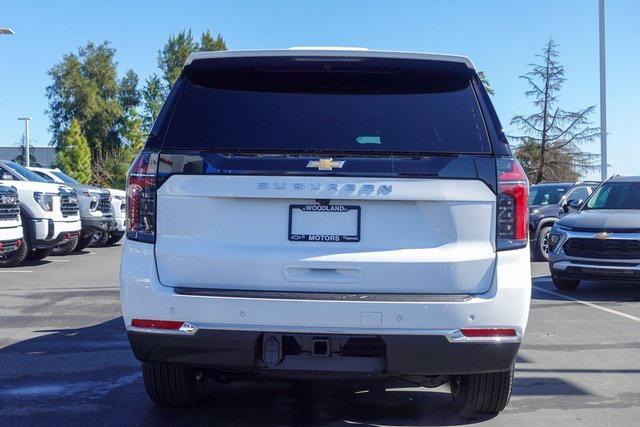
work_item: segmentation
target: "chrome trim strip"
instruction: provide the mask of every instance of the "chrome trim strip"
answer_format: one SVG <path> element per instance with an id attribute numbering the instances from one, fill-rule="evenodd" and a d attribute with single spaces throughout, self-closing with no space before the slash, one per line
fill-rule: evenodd
<path id="1" fill-rule="evenodd" d="M 198 328 L 194 327 L 192 324 L 185 322 L 180 329 L 175 330 L 175 329 L 146 328 L 135 327 L 129 324 L 125 327 L 127 331 L 161 334 L 168 335 L 193 335 L 197 332 Z"/>
<path id="2" fill-rule="evenodd" d="M 640 271 L 640 264 L 631 264 L 627 266 L 606 264 L 584 263 L 579 261 L 571 260 L 564 260 L 562 261 L 558 261 L 552 264 L 552 269 L 564 271 L 569 267 L 592 268 L 596 268 L 614 270 L 627 270 Z M 601 259 L 598 260 L 602 261 Z M 615 261 L 611 260 L 613 262 Z"/>

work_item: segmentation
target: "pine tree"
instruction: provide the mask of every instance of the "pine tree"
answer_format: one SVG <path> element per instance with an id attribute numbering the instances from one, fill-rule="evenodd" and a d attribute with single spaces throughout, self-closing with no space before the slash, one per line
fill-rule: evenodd
<path id="1" fill-rule="evenodd" d="M 218 51 L 227 50 L 227 46 L 224 40 L 220 34 L 214 39 L 209 30 L 207 30 L 201 34 L 200 44 L 199 47 L 199 51 Z"/>
<path id="2" fill-rule="evenodd" d="M 557 106 L 559 93 L 565 81 L 565 69 L 559 62 L 558 57 L 557 44 L 550 38 L 540 54 L 536 56 L 542 60 L 542 64 L 530 64 L 531 71 L 519 77 L 526 81 L 530 88 L 524 95 L 533 98 L 533 104 L 538 110 L 534 113 L 526 116 L 518 115 L 511 120 L 511 124 L 517 126 L 525 134 L 512 137 L 529 145 L 524 152 L 529 153 L 536 152 L 536 159 L 531 164 L 531 168 L 535 169 L 533 182 L 538 183 L 551 177 L 549 167 L 553 164 L 561 164 L 570 165 L 574 171 L 587 170 L 593 167 L 592 161 L 593 157 L 588 155 L 579 149 L 579 144 L 593 140 L 599 135 L 599 129 L 590 125 L 589 116 L 596 109 L 593 105 L 575 112 L 563 110 Z M 538 145 L 538 149 L 532 150 L 531 144 Z"/>
<path id="3" fill-rule="evenodd" d="M 494 91 L 484 71 L 478 71 L 478 76 L 488 94 L 493 95 L 494 95 Z"/>
<path id="4" fill-rule="evenodd" d="M 56 158 L 57 166 L 67 174 L 82 183 L 87 184 L 91 182 L 92 174 L 92 158 L 90 149 L 86 138 L 83 133 L 78 120 L 72 118 L 69 128 L 62 132 Z"/>

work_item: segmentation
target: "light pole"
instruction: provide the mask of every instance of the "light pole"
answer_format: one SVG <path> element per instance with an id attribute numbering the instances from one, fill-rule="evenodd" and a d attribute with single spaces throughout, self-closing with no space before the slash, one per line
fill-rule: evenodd
<path id="1" fill-rule="evenodd" d="M 605 33 L 605 5 L 604 0 L 599 0 L 599 55 L 600 77 L 600 118 L 601 162 L 601 177 L 602 181 L 607 180 L 607 134 L 606 111 L 606 66 Z"/>
<path id="2" fill-rule="evenodd" d="M 25 153 L 24 166 L 29 167 L 30 165 L 30 155 L 29 136 L 29 132 L 31 117 L 21 117 L 23 118 L 18 118 L 18 120 L 23 120 L 25 124 Z"/>

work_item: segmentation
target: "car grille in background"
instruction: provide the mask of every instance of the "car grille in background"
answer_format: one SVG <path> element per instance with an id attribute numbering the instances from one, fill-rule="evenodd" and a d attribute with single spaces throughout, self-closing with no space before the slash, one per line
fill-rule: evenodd
<path id="1" fill-rule="evenodd" d="M 98 210 L 102 212 L 106 215 L 111 214 L 111 204 L 110 197 L 111 197 L 109 193 L 105 193 L 100 195 L 100 200 L 97 211 Z"/>
<path id="2" fill-rule="evenodd" d="M 6 221 L 15 220 L 19 218 L 20 212 L 19 206 L 17 200 L 17 194 L 9 192 L 3 192 L 0 198 L 0 221 Z M 16 201 L 12 203 L 3 203 L 2 196 L 10 197 Z"/>
<path id="3" fill-rule="evenodd" d="M 563 246 L 565 253 L 570 256 L 586 258 L 605 259 L 640 259 L 640 240 L 616 239 L 575 238 L 570 238 Z"/>
<path id="4" fill-rule="evenodd" d="M 79 215 L 79 211 L 78 202 L 77 196 L 75 192 L 67 192 L 60 190 L 60 209 L 63 216 L 64 217 L 74 216 Z"/>

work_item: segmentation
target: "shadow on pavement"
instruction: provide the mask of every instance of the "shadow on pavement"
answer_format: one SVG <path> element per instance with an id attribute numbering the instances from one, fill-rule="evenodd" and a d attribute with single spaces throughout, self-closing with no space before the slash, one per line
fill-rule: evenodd
<path id="1" fill-rule="evenodd" d="M 413 384 L 397 379 L 390 379 L 382 383 L 360 382 L 290 381 L 257 377 L 253 380 L 224 385 L 210 383 L 208 397 L 202 406 L 189 409 L 163 409 L 152 404 L 145 393 L 139 366 L 128 346 L 122 318 L 118 317 L 95 326 L 71 329 L 50 329 L 35 331 L 44 335 L 12 344 L 0 349 L 0 424 L 4 425 L 16 422 L 31 424 L 46 423 L 54 417 L 59 424 L 83 424 L 94 419 L 98 424 L 187 425 L 211 424 L 224 425 L 345 425 L 351 423 L 405 425 L 455 425 L 476 423 L 487 418 L 462 418 L 453 407 L 447 385 L 436 389 L 416 388 Z M 556 377 L 524 378 L 516 377 L 513 393 L 517 396 L 585 395 L 584 391 L 568 382 Z M 520 357 L 518 361 L 526 363 L 526 358 Z"/>

